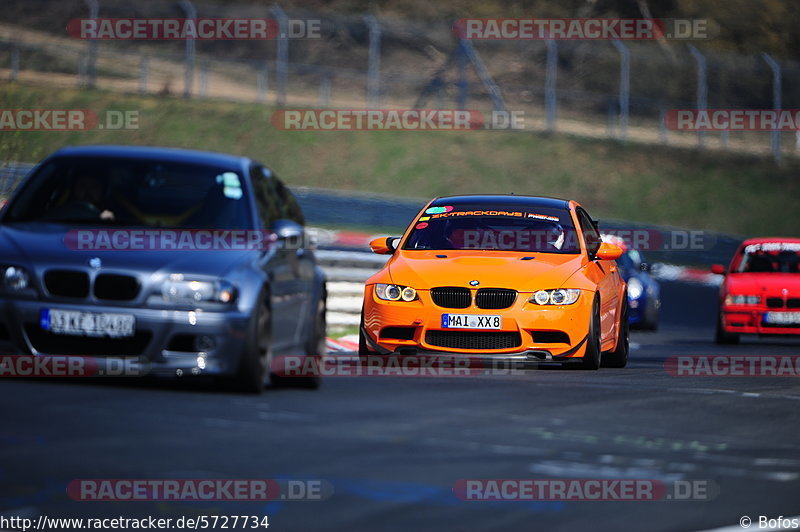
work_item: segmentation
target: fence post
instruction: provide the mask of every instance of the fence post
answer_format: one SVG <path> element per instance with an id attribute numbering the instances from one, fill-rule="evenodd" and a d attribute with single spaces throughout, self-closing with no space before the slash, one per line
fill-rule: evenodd
<path id="1" fill-rule="evenodd" d="M 266 65 L 258 71 L 257 78 L 257 101 L 260 103 L 265 103 L 268 89 L 268 68 Z"/>
<path id="2" fill-rule="evenodd" d="M 186 63 L 185 68 L 184 91 L 184 97 L 187 98 L 191 97 L 193 87 L 195 58 L 195 41 L 187 31 L 185 57 Z M 187 18 L 194 21 L 197 17 L 197 11 L 190 0 L 180 0 L 180 6 L 185 12 Z"/>
<path id="3" fill-rule="evenodd" d="M 367 102 L 369 108 L 374 109 L 379 108 L 380 88 L 380 55 L 381 33 L 381 27 L 376 18 L 372 14 L 364 17 L 369 30 L 368 72 L 367 83 Z"/>
<path id="4" fill-rule="evenodd" d="M 627 139 L 628 129 L 630 100 L 629 96 L 630 90 L 630 52 L 628 47 L 620 41 L 615 39 L 611 41 L 620 54 L 621 58 L 619 99 L 620 123 L 619 138 L 623 141 Z"/>
<path id="5" fill-rule="evenodd" d="M 78 59 L 78 79 L 77 86 L 80 88 L 84 88 L 86 84 L 87 59 L 85 55 L 81 55 Z"/>
<path id="6" fill-rule="evenodd" d="M 319 92 L 319 107 L 328 107 L 330 103 L 331 87 L 330 75 L 326 71 L 326 73 L 321 74 Z"/>
<path id="7" fill-rule="evenodd" d="M 707 111 L 707 91 L 708 93 L 706 66 L 706 61 L 704 55 L 692 45 L 689 45 L 690 52 L 694 58 L 697 64 L 697 105 L 698 111 Z M 698 133 L 698 144 L 700 148 L 704 148 L 705 132 L 701 130 Z"/>
<path id="8" fill-rule="evenodd" d="M 86 85 L 90 88 L 94 88 L 96 84 L 96 65 L 97 43 L 96 39 L 90 39 L 88 44 L 87 61 L 86 72 L 87 80 Z M 89 18 L 94 19 L 98 18 L 99 8 L 97 0 L 84 0 L 90 11 Z"/>
<path id="9" fill-rule="evenodd" d="M 141 93 L 145 93 L 147 92 L 149 73 L 149 60 L 148 55 L 142 54 L 140 61 L 139 91 Z"/>
<path id="10" fill-rule="evenodd" d="M 666 110 L 661 106 L 659 113 L 659 139 L 662 144 L 668 144 L 668 134 L 666 124 Z"/>
<path id="11" fill-rule="evenodd" d="M 205 98 L 208 97 L 209 73 L 209 62 L 206 60 L 201 63 L 200 80 L 200 96 Z"/>
<path id="12" fill-rule="evenodd" d="M 548 131 L 555 131 L 556 125 L 557 97 L 556 89 L 557 73 L 557 60 L 558 54 L 556 41 L 552 39 L 546 39 L 545 42 L 547 49 L 546 76 L 545 83 L 545 99 L 546 121 L 546 127 Z"/>
<path id="13" fill-rule="evenodd" d="M 286 104 L 286 90 L 288 75 L 288 19 L 285 13 L 278 4 L 274 4 L 271 11 L 278 20 L 279 28 L 279 34 L 277 39 L 276 66 L 276 93 L 276 101 L 277 105 L 282 106 Z"/>
<path id="14" fill-rule="evenodd" d="M 466 73 L 467 62 L 468 60 L 467 54 L 462 42 L 459 41 L 457 52 L 458 56 L 457 58 L 458 64 L 458 109 L 464 110 L 467 108 L 468 90 L 468 83 Z"/>
<path id="15" fill-rule="evenodd" d="M 773 109 L 777 112 L 781 111 L 782 107 L 782 71 L 779 63 L 778 63 L 766 53 L 762 53 L 762 57 L 768 64 L 772 70 L 773 74 Z M 771 132 L 771 144 L 774 162 L 780 162 L 781 158 L 781 131 L 778 129 Z"/>
<path id="16" fill-rule="evenodd" d="M 11 60 L 10 82 L 16 82 L 18 78 L 20 57 L 19 46 L 17 42 L 14 42 L 13 44 Z"/>

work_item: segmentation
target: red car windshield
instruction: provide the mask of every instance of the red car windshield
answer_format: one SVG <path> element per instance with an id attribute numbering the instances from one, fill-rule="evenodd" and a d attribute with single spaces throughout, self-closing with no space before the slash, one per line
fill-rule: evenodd
<path id="1" fill-rule="evenodd" d="M 743 247 L 737 261 L 733 267 L 733 272 L 744 273 L 791 273 L 796 274 L 800 273 L 800 243 L 782 242 L 751 244 Z"/>

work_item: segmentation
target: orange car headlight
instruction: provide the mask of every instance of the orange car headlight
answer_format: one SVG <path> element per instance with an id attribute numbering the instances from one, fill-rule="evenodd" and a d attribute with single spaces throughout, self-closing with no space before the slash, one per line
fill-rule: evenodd
<path id="1" fill-rule="evenodd" d="M 539 305 L 569 305 L 573 304 L 578 300 L 580 293 L 580 289 L 555 289 L 553 290 L 541 290 L 534 293 L 529 300 L 529 302 Z"/>
<path id="2" fill-rule="evenodd" d="M 383 284 L 379 283 L 375 285 L 375 293 L 379 299 L 390 301 L 402 301 L 409 302 L 417 299 L 417 294 L 415 289 L 411 287 L 392 284 Z"/>

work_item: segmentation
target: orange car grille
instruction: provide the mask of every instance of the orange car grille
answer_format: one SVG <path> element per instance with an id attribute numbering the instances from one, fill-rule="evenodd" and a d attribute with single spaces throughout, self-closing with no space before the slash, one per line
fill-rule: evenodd
<path id="1" fill-rule="evenodd" d="M 438 287 L 431 289 L 430 293 L 433 301 L 436 305 L 445 308 L 450 308 L 459 309 L 468 308 L 472 302 L 472 294 L 470 290 L 466 288 L 456 287 Z M 517 298 L 517 294 L 516 290 L 493 288 L 484 288 L 477 290 L 475 297 L 475 303 L 478 308 L 485 309 L 503 309 L 508 308 L 513 305 Z"/>
<path id="2" fill-rule="evenodd" d="M 471 304 L 471 294 L 470 289 L 458 287 L 439 287 L 437 288 L 432 288 L 430 292 L 433 302 L 438 306 L 446 308 L 454 308 L 459 309 L 468 308 Z"/>
<path id="3" fill-rule="evenodd" d="M 477 291 L 475 300 L 478 307 L 482 309 L 503 309 L 512 306 L 516 299 L 518 293 L 514 290 L 504 289 L 485 288 Z"/>
<path id="4" fill-rule="evenodd" d="M 425 339 L 427 344 L 441 347 L 459 349 L 491 350 L 515 348 L 521 346 L 521 336 L 519 332 L 450 331 L 429 330 L 426 334 Z"/>

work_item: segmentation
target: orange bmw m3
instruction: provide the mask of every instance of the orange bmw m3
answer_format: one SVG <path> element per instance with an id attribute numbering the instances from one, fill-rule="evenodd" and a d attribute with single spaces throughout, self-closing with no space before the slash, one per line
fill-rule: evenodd
<path id="1" fill-rule="evenodd" d="M 360 331 L 359 352 L 360 356 L 455 354 L 487 360 L 515 361 L 524 364 L 545 361 L 560 362 L 587 369 L 625 366 L 628 358 L 628 315 L 626 287 L 614 261 L 623 253 L 619 247 L 601 241 L 597 224 L 577 202 L 551 198 L 504 195 L 437 197 L 421 210 L 402 237 L 378 238 L 369 244 L 375 253 L 392 255 L 385 266 L 366 281 Z"/>

